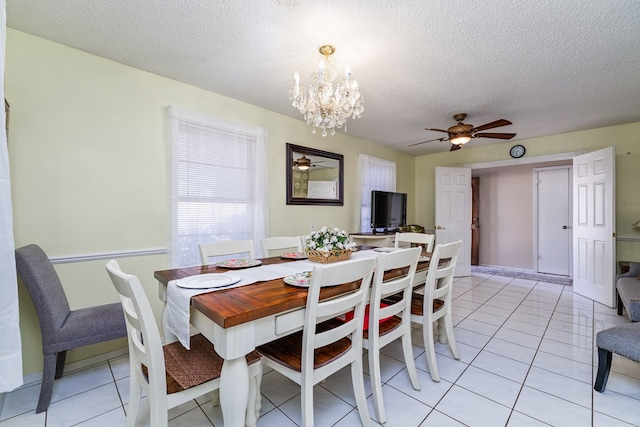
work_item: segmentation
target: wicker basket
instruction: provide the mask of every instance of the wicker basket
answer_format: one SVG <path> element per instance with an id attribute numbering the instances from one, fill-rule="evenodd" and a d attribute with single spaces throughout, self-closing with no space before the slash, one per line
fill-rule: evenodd
<path id="1" fill-rule="evenodd" d="M 321 263 L 331 263 L 350 259 L 352 251 L 348 249 L 344 250 L 335 250 L 327 252 L 323 251 L 319 251 L 307 249 L 306 251 L 309 261 Z"/>

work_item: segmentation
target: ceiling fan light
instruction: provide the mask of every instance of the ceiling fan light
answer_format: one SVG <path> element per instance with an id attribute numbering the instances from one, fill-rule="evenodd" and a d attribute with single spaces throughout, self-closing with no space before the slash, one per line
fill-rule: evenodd
<path id="1" fill-rule="evenodd" d="M 457 145 L 463 145 L 470 141 L 471 137 L 467 135 L 463 134 L 458 134 L 451 138 L 451 143 Z"/>
<path id="2" fill-rule="evenodd" d="M 294 165 L 298 170 L 305 171 L 309 170 L 311 166 L 311 160 L 307 158 L 304 155 L 296 161 L 295 160 Z"/>

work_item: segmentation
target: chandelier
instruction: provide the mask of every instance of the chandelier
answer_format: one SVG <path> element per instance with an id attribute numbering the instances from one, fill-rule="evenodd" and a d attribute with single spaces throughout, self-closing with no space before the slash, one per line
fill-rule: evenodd
<path id="1" fill-rule="evenodd" d="M 296 71 L 294 75 L 294 83 L 289 89 L 289 97 L 293 106 L 297 108 L 303 116 L 307 124 L 312 125 L 312 133 L 316 134 L 316 129 L 320 129 L 323 137 L 336 134 L 334 129 L 344 127 L 347 131 L 346 120 L 350 117 L 359 118 L 363 111 L 363 98 L 359 91 L 358 83 L 351 78 L 351 72 L 349 66 L 345 70 L 345 75 L 336 86 L 334 91 L 333 82 L 337 76 L 336 60 L 331 56 L 335 51 L 335 47 L 331 45 L 324 45 L 319 48 L 321 58 L 318 67 L 318 71 L 311 74 L 308 92 L 300 83 L 300 74 Z"/>

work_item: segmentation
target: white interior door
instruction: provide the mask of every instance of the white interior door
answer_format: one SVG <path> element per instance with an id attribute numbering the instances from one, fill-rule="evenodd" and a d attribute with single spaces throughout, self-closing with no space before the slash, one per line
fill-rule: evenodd
<path id="1" fill-rule="evenodd" d="M 537 242 L 536 249 L 537 272 L 566 276 L 570 275 L 571 245 L 571 184 L 570 166 L 550 168 L 541 168 L 536 170 L 536 216 L 537 231 L 536 238 Z"/>
<path id="2" fill-rule="evenodd" d="M 611 307 L 615 306 L 614 287 L 615 261 L 615 146 L 578 156 L 573 159 L 573 276 L 574 292 Z"/>
<path id="3" fill-rule="evenodd" d="M 455 276 L 469 276 L 471 272 L 470 268 L 471 262 L 471 169 L 466 168 L 436 167 L 435 176 L 435 222 L 436 244 L 442 244 L 460 240 L 462 243 L 455 270 Z"/>

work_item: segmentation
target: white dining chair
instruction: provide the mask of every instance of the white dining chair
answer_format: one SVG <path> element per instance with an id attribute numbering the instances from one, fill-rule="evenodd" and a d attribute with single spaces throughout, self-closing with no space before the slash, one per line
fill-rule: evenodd
<path id="1" fill-rule="evenodd" d="M 307 297 L 304 326 L 303 330 L 256 348 L 263 356 L 263 363 L 300 385 L 301 391 L 302 426 L 314 426 L 313 405 L 313 386 L 334 373 L 347 366 L 351 366 L 352 383 L 362 425 L 369 427 L 371 423 L 367 406 L 363 378 L 362 354 L 363 326 L 366 300 L 373 273 L 375 258 L 363 258 L 325 265 L 318 265 L 313 269 Z M 322 287 L 348 283 L 360 280 L 360 284 L 355 292 L 350 292 L 327 300 L 319 301 L 319 297 Z M 334 318 L 354 310 L 353 318 L 341 321 Z"/>
<path id="2" fill-rule="evenodd" d="M 205 394 L 218 390 L 220 386 L 220 376 L 223 360 L 216 352 L 213 345 L 203 336 L 199 334 L 191 337 L 191 350 L 186 350 L 178 341 L 163 346 L 151 306 L 137 277 L 123 272 L 115 260 L 110 260 L 106 265 L 107 272 L 120 297 L 121 304 L 125 314 L 129 348 L 130 384 L 126 426 L 135 425 L 139 410 L 142 390 L 148 396 L 150 407 L 150 425 L 155 427 L 168 425 L 168 410 Z M 262 370 L 259 354 L 255 351 L 246 356 L 249 367 L 249 397 L 245 423 L 255 426 L 261 404 L 260 385 Z"/>
<path id="3" fill-rule="evenodd" d="M 396 233 L 394 247 L 397 248 L 402 247 L 401 243 L 417 244 L 422 246 L 426 252 L 432 252 L 435 238 L 433 234 L 418 233 L 412 232 L 406 232 L 402 233 Z"/>
<path id="4" fill-rule="evenodd" d="M 370 374 L 377 419 L 381 423 L 386 423 L 386 415 L 383 401 L 380 362 L 380 349 L 401 337 L 405 364 L 414 390 L 420 390 L 420 386 L 412 350 L 411 329 L 411 301 L 413 289 L 413 282 L 419 257 L 421 252 L 421 248 L 415 247 L 388 253 L 379 253 L 370 296 L 369 309 L 368 329 L 364 331 L 363 346 L 368 349 L 369 374 Z M 406 274 L 384 281 L 384 272 L 396 269 L 407 269 Z M 392 295 L 398 296 L 394 303 L 387 306 L 381 307 L 381 300 Z"/>
<path id="5" fill-rule="evenodd" d="M 249 259 L 255 259 L 254 243 L 253 240 L 229 240 L 227 241 L 219 241 L 208 243 L 203 243 L 199 244 L 199 250 L 200 252 L 202 265 L 208 265 L 210 262 L 209 257 L 219 257 L 231 255 L 241 255 L 248 254 Z"/>
<path id="6" fill-rule="evenodd" d="M 438 329 L 446 333 L 450 349 L 455 359 L 459 360 L 460 356 L 454 336 L 452 316 L 452 298 L 453 278 L 461 241 L 457 241 L 452 243 L 436 245 L 432 254 L 424 288 L 424 295 L 413 291 L 411 317 L 411 321 L 423 324 L 423 336 L 428 367 L 433 381 L 438 382 L 440 379 L 436 361 L 433 326 L 436 321 L 444 322 L 444 327 Z"/>
<path id="7" fill-rule="evenodd" d="M 278 256 L 286 252 L 302 252 L 302 242 L 300 236 L 280 236 L 276 237 L 265 238 L 261 241 L 263 253 L 265 257 Z"/>

